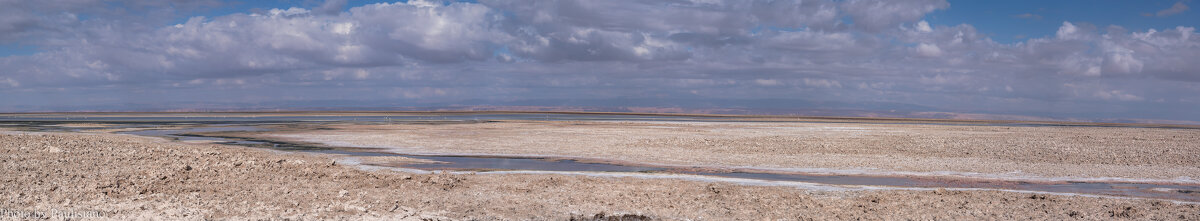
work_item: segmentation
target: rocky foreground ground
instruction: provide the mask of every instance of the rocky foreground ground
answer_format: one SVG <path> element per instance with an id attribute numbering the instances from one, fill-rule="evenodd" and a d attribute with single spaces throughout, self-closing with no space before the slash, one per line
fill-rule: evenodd
<path id="1" fill-rule="evenodd" d="M 1200 220 L 1200 206 L 1153 200 L 1103 198 L 992 191 L 821 191 L 783 187 L 749 186 L 668 179 L 608 178 L 578 176 L 542 175 L 417 174 L 391 171 L 370 171 L 339 164 L 327 157 L 207 144 L 180 144 L 158 139 L 124 135 L 101 134 L 0 132 L 0 219 L 50 218 L 199 220 L 204 219 L 347 219 L 472 220 L 661 219 L 665 220 L 792 219 L 840 220 L 855 219 L 933 219 L 950 220 L 973 219 L 1073 219 Z"/>

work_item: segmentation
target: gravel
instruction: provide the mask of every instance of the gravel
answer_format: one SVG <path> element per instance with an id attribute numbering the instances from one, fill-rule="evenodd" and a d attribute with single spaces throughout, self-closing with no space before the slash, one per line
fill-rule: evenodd
<path id="1" fill-rule="evenodd" d="M 114 220 L 303 219 L 457 220 L 552 220 L 624 217 L 674 220 L 693 219 L 813 219 L 817 220 L 876 219 L 1079 219 L 1200 220 L 1200 206 L 1162 201 L 991 191 L 922 191 L 900 190 L 856 191 L 818 191 L 786 187 L 752 186 L 667 179 L 614 178 L 556 175 L 419 174 L 391 171 L 369 171 L 334 163 L 325 156 L 289 153 L 222 145 L 172 143 L 164 140 L 125 135 L 72 133 L 32 133 L 0 132 L 0 211 L 0 219 L 23 219 L 39 213 L 50 219 L 90 218 Z"/>

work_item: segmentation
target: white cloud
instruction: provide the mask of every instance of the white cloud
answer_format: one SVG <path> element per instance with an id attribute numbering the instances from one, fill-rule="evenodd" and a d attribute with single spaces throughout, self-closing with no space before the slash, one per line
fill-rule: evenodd
<path id="1" fill-rule="evenodd" d="M 949 3 L 943 0 L 915 0 L 899 1 L 877 0 L 851 0 L 843 3 L 843 8 L 850 15 L 856 25 L 871 31 L 876 31 L 888 27 L 892 27 L 896 24 L 911 22 L 921 19 L 924 15 L 933 11 L 949 7 Z"/>
<path id="2" fill-rule="evenodd" d="M 421 7 L 436 7 L 440 5 L 440 2 L 439 2 L 432 0 L 412 0 L 407 2 L 408 5 L 416 6 Z"/>
<path id="3" fill-rule="evenodd" d="M 13 79 L 9 78 L 3 78 L 4 80 L 0 82 L 5 84 L 9 87 L 14 87 L 12 88 L 19 87 L 20 87 L 20 83 L 17 81 Z"/>
<path id="4" fill-rule="evenodd" d="M 875 82 L 871 83 L 861 82 L 856 86 L 860 90 L 881 90 L 888 89 L 892 88 L 895 84 L 896 83 L 888 82 Z"/>
<path id="5" fill-rule="evenodd" d="M 320 14 L 329 15 L 337 15 L 343 11 L 347 4 L 347 0 L 327 0 L 318 7 L 314 8 L 312 11 Z"/>
<path id="6" fill-rule="evenodd" d="M 966 83 L 971 80 L 969 77 L 961 75 L 947 75 L 937 74 L 932 77 L 928 77 L 923 75 L 919 77 L 919 82 L 923 84 L 934 85 L 960 85 Z"/>
<path id="7" fill-rule="evenodd" d="M 438 97 L 443 97 L 453 92 L 442 88 L 424 87 L 419 88 L 395 88 L 393 94 L 404 98 L 411 99 L 431 98 Z"/>
<path id="8" fill-rule="evenodd" d="M 1120 89 L 1112 89 L 1113 86 L 1094 83 L 1066 83 L 1062 86 L 1076 96 L 1111 101 L 1142 101 L 1146 100 L 1144 97 L 1136 95 L 1128 91 Z"/>
<path id="9" fill-rule="evenodd" d="M 804 78 L 803 81 L 805 85 L 813 87 L 828 88 L 841 88 L 842 86 L 839 81 L 826 79 L 814 79 Z"/>
<path id="10" fill-rule="evenodd" d="M 1104 69 L 1107 71 L 1117 73 L 1140 73 L 1143 68 L 1144 62 L 1134 57 L 1134 51 L 1123 47 L 1113 45 L 1115 46 L 1107 46 L 1106 55 L 1104 62 Z"/>
<path id="11" fill-rule="evenodd" d="M 1110 91 L 1096 91 L 1093 95 L 1098 98 L 1106 100 L 1132 101 L 1143 101 L 1144 99 L 1142 97 L 1130 94 L 1120 90 L 1112 90 Z"/>
<path id="12" fill-rule="evenodd" d="M 1062 25 L 1056 32 L 1056 37 L 1059 39 L 1079 39 L 1079 28 L 1073 24 L 1069 22 L 1064 21 Z"/>
<path id="13" fill-rule="evenodd" d="M 753 81 L 758 85 L 767 86 L 776 86 L 781 84 L 778 80 L 770 79 L 757 79 Z"/>
<path id="14" fill-rule="evenodd" d="M 806 51 L 817 52 L 840 51 L 861 47 L 856 39 L 852 34 L 843 32 L 829 32 L 806 30 L 801 31 L 785 32 L 774 32 L 767 36 L 762 40 L 763 46 L 768 48 L 795 51 Z"/>
<path id="15" fill-rule="evenodd" d="M 933 30 L 928 23 L 924 20 L 923 20 L 919 22 L 918 22 L 915 27 L 917 31 L 924 32 L 932 32 Z"/>
<path id="16" fill-rule="evenodd" d="M 1059 63 L 1058 62 L 1059 73 L 1074 75 L 1078 75 L 1095 77 L 1101 75 L 1101 69 L 1100 64 L 1103 60 L 1099 58 L 1095 58 L 1076 53 L 1069 56 L 1064 59 Z"/>
<path id="17" fill-rule="evenodd" d="M 1191 8 L 1184 3 L 1186 1 L 1178 1 L 1170 7 L 1166 9 L 1161 10 L 1154 14 L 1155 15 L 1159 17 L 1164 17 L 1168 16 L 1182 13 L 1190 9 Z"/>
<path id="18" fill-rule="evenodd" d="M 335 34 L 344 35 L 351 35 L 356 25 L 352 22 L 345 22 L 343 23 L 334 23 L 330 24 L 330 31 Z"/>
<path id="19" fill-rule="evenodd" d="M 0 41 L 32 43 L 46 50 L 35 55 L 0 57 L 0 85 L 30 90 L 77 87 L 104 88 L 155 87 L 160 84 L 185 89 L 217 85 L 333 99 L 343 94 L 371 94 L 398 99 L 450 98 L 496 100 L 545 99 L 579 96 L 635 97 L 650 94 L 666 99 L 700 94 L 732 99 L 755 98 L 790 92 L 796 88 L 763 86 L 802 86 L 828 100 L 879 100 L 938 108 L 971 109 L 999 99 L 1030 110 L 1047 102 L 1061 102 L 1060 107 L 1078 107 L 1072 102 L 1178 100 L 1180 96 L 1199 93 L 1200 71 L 1200 38 L 1194 38 L 1194 27 L 1128 31 L 1114 26 L 1101 31 L 1085 22 L 1063 22 L 1053 35 L 1009 44 L 994 41 L 970 24 L 930 26 L 925 14 L 950 7 L 940 0 L 848 1 L 676 1 L 670 2 L 622 0 L 500 1 L 460 2 L 414 1 L 345 8 L 344 1 L 331 0 L 312 10 L 297 8 L 267 10 L 257 14 L 235 14 L 185 19 L 186 23 L 139 26 L 101 17 L 82 24 L 64 13 L 54 20 L 24 17 L 20 10 L 0 8 L 0 31 Z M 1075 89 L 1063 85 L 1082 81 L 1097 82 L 1098 86 Z M 977 101 L 976 105 L 941 102 L 949 97 Z M 32 19 L 37 30 L 20 25 Z M 210 95 L 211 100 L 242 99 Z M 20 1 L 21 5 L 33 5 L 40 1 Z"/>
<path id="20" fill-rule="evenodd" d="M 271 9 L 268 11 L 268 15 L 273 16 L 293 16 L 306 15 L 310 13 L 310 11 L 306 9 L 293 7 L 292 8 L 284 9 Z"/>
<path id="21" fill-rule="evenodd" d="M 938 57 L 942 55 L 942 51 L 936 44 L 920 43 L 915 48 L 917 54 L 922 56 L 929 57 Z"/>

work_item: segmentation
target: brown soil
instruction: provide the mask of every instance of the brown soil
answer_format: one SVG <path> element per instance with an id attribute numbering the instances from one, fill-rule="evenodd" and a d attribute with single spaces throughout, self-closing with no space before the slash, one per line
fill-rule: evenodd
<path id="1" fill-rule="evenodd" d="M 68 218 L 48 211 L 71 211 L 81 214 L 98 213 L 101 218 L 118 220 L 139 219 L 409 219 L 459 219 L 578 219 L 639 218 L 662 219 L 848 219 L 1081 219 L 1200 220 L 1200 206 L 1153 200 L 1101 198 L 990 191 L 820 191 L 781 187 L 747 186 L 666 179 L 612 178 L 552 175 L 416 174 L 388 171 L 366 171 L 338 164 L 325 157 L 218 145 L 167 143 L 163 140 L 124 135 L 97 134 L 0 132 L 0 192 L 5 193 L 0 201 L 0 219 L 19 219 L 18 212 L 42 212 L 54 219 Z"/>

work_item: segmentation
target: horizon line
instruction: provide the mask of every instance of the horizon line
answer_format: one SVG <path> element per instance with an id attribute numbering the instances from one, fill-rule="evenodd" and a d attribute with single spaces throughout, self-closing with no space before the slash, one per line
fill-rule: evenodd
<path id="1" fill-rule="evenodd" d="M 988 119 L 956 119 L 909 117 L 875 117 L 853 116 L 813 115 L 745 114 L 714 114 L 692 113 L 652 112 L 620 112 L 598 111 L 547 111 L 525 110 L 439 110 L 417 111 L 388 110 L 243 110 L 226 110 L 222 111 L 64 111 L 42 112 L 0 112 L 0 116 L 9 115 L 66 114 L 312 114 L 318 116 L 322 113 L 335 114 L 382 114 L 390 113 L 405 114 L 480 114 L 484 113 L 501 114 L 557 114 L 580 115 L 620 115 L 643 116 L 674 116 L 728 118 L 734 120 L 741 118 L 746 119 L 772 119 L 781 122 L 796 122 L 788 119 L 800 120 L 804 119 L 853 122 L 858 121 L 873 121 L 882 123 L 887 121 L 902 122 L 959 123 L 971 123 L 994 124 L 1001 126 L 1005 124 L 1032 124 L 1048 126 L 1087 126 L 1110 127 L 1142 127 L 1188 129 L 1200 129 L 1200 124 L 1166 123 L 1131 123 L 1093 122 L 1058 120 L 1010 120 Z"/>

